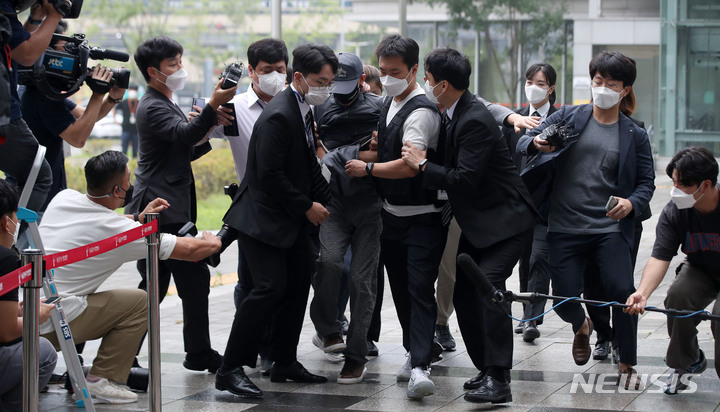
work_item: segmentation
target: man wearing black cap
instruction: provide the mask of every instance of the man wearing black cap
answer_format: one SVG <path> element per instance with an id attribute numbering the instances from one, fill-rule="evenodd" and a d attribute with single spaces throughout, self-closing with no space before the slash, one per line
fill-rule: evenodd
<path id="1" fill-rule="evenodd" d="M 353 54 L 341 52 L 337 54 L 339 65 L 335 78 L 332 97 L 324 104 L 316 107 L 317 130 L 319 137 L 318 150 L 325 164 L 332 172 L 331 184 L 332 200 L 328 207 L 329 217 L 320 227 L 320 255 L 317 266 L 317 273 L 313 281 L 315 294 L 309 311 L 317 332 L 312 341 L 330 356 L 335 352 L 345 349 L 345 364 L 338 378 L 338 384 L 360 383 L 366 370 L 365 366 L 368 349 L 366 338 L 374 309 L 377 289 L 377 267 L 379 256 L 379 240 L 382 228 L 380 212 L 381 204 L 371 177 L 352 179 L 345 174 L 345 163 L 349 160 L 358 158 L 368 160 L 370 142 L 377 127 L 382 101 L 380 97 L 362 92 L 365 76 L 360 58 Z M 347 347 L 343 341 L 341 324 L 338 320 L 337 302 L 340 289 L 340 281 L 344 267 L 344 256 L 349 246 L 353 250 L 348 279 L 351 297 L 351 322 L 349 326 Z"/>

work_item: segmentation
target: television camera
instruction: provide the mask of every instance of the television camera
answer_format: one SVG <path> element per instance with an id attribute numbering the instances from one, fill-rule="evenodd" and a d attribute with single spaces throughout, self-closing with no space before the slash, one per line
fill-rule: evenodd
<path id="1" fill-rule="evenodd" d="M 79 33 L 69 36 L 54 34 L 50 46 L 40 58 L 30 67 L 22 66 L 18 67 L 18 80 L 20 84 L 35 86 L 47 97 L 53 100 L 61 101 L 78 91 L 84 81 L 95 91 L 108 89 L 112 87 L 127 88 L 130 80 L 130 70 L 125 68 L 111 69 L 113 76 L 107 84 L 91 78 L 92 67 L 87 66 L 88 59 L 100 60 L 107 59 L 125 62 L 130 59 L 127 53 L 89 46 L 84 34 Z M 59 46 L 65 42 L 62 51 L 54 47 Z"/>

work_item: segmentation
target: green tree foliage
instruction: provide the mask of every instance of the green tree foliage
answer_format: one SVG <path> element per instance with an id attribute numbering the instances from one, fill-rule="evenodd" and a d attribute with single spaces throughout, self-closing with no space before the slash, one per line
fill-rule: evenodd
<path id="1" fill-rule="evenodd" d="M 111 29 L 120 34 L 128 51 L 132 54 L 141 42 L 153 36 L 166 35 L 179 41 L 185 49 L 185 56 L 194 63 L 200 64 L 206 59 L 212 59 L 218 68 L 240 56 L 239 50 L 248 45 L 239 43 L 248 35 L 243 31 L 245 19 L 261 11 L 259 2 L 248 0 L 98 0 L 84 3 L 83 15 L 91 18 L 104 30 Z M 220 16 L 229 18 L 233 25 L 224 25 L 218 21 Z M 140 72 L 133 70 L 133 76 L 136 82 L 141 78 Z M 88 34 L 98 31 L 100 27 L 87 27 Z M 208 46 L 209 43 L 220 47 Z"/>
<path id="2" fill-rule="evenodd" d="M 519 73 L 518 64 L 520 45 L 523 49 L 540 50 L 540 56 L 552 54 L 556 52 L 562 39 L 554 35 L 563 25 L 564 2 L 555 2 L 544 0 L 422 0 L 431 5 L 444 5 L 447 9 L 451 26 L 455 30 L 461 28 L 475 30 L 484 34 L 485 43 L 495 67 L 503 82 L 503 89 L 511 102 L 515 101 L 518 83 L 517 81 L 523 73 Z M 510 46 L 502 51 L 496 49 L 494 39 L 498 34 L 507 38 Z"/>

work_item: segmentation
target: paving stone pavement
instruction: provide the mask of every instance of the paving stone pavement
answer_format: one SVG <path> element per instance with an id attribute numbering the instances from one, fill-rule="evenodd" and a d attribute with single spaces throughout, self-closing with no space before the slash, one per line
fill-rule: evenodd
<path id="1" fill-rule="evenodd" d="M 697 385 L 696 393 L 671 396 L 662 393 L 660 386 L 669 370 L 663 362 L 668 341 L 664 314 L 646 313 L 638 322 L 638 373 L 647 374 L 648 386 L 643 392 L 620 392 L 612 381 L 617 368 L 609 361 L 592 361 L 583 366 L 574 365 L 571 354 L 572 330 L 551 311 L 540 328 L 542 336 L 533 343 L 524 343 L 520 335 L 515 335 L 512 380 L 513 402 L 505 405 L 473 404 L 463 400 L 462 382 L 478 373 L 467 355 L 454 315 L 450 321 L 451 330 L 457 342 L 457 351 L 444 353 L 444 358 L 432 366 L 431 378 L 437 386 L 435 394 L 419 401 L 408 400 L 405 384 L 396 383 L 395 374 L 406 360 L 401 343 L 402 335 L 387 284 L 382 316 L 382 335 L 378 344 L 380 355 L 370 359 L 365 380 L 357 385 L 339 385 L 334 382 L 343 364 L 329 363 L 310 340 L 314 332 L 309 316 L 305 317 L 298 353 L 299 359 L 310 371 L 328 376 L 331 381 L 324 384 L 272 383 L 256 369 L 245 369 L 249 377 L 266 393 L 263 400 L 244 400 L 214 388 L 214 375 L 183 369 L 182 314 L 181 303 L 177 295 L 168 295 L 161 305 L 162 399 L 164 411 L 234 411 L 249 410 L 268 411 L 347 410 L 370 411 L 449 411 L 482 410 L 519 411 L 588 411 L 611 410 L 646 411 L 720 411 L 720 381 L 713 367 L 713 338 L 707 321 L 699 325 L 698 341 L 708 357 L 709 369 L 693 380 Z M 211 288 L 209 312 L 213 347 L 220 352 L 224 351 L 234 314 L 233 283 Z M 641 272 L 650 255 L 655 235 L 654 228 L 660 212 L 669 199 L 671 181 L 663 171 L 668 159 L 660 159 L 656 182 L 657 188 L 651 204 L 653 215 L 645 224 L 635 275 L 635 285 L 639 283 Z M 40 395 L 40 411 L 70 411 L 76 409 L 70 396 L 62 388 L 52 385 L 49 392 Z M 133 263 L 125 265 L 107 281 L 103 288 L 135 287 L 140 279 Z M 222 257 L 223 263 L 215 270 L 217 281 L 224 274 L 236 272 L 237 247 L 231 245 Z M 135 405 L 97 405 L 97 411 L 148 411 L 148 395 L 140 392 L 140 399 Z M 660 307 L 673 276 L 669 273 L 648 304 Z M 86 344 L 84 356 L 90 363 L 97 350 L 99 340 Z M 518 279 L 515 273 L 508 283 L 509 290 L 518 291 Z M 521 316 L 522 306 L 517 303 L 512 305 L 514 316 Z M 147 348 L 142 348 L 140 364 L 147 365 Z M 681 259 L 677 256 L 670 268 L 675 268 Z M 58 371 L 66 368 L 60 356 Z"/>

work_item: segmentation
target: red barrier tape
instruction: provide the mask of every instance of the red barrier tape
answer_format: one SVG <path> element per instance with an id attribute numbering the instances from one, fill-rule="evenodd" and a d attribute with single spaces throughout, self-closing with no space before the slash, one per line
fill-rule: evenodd
<path id="1" fill-rule="evenodd" d="M 156 220 L 142 226 L 127 231 L 115 236 L 90 244 L 66 251 L 44 256 L 46 266 L 44 270 L 49 270 L 81 261 L 86 259 L 106 252 L 129 243 L 158 231 L 158 221 Z"/>
<path id="2" fill-rule="evenodd" d="M 0 297 L 8 292 L 17 288 L 21 285 L 28 282 L 32 279 L 32 264 L 30 263 L 20 268 L 1 277 L 0 278 Z"/>
<path id="3" fill-rule="evenodd" d="M 149 223 L 103 240 L 87 245 L 66 251 L 44 256 L 45 264 L 45 270 L 49 270 L 67 265 L 104 253 L 158 231 L 158 221 L 155 220 Z M 0 277 L 0 296 L 31 280 L 32 276 L 31 271 L 33 266 L 29 264 Z"/>

